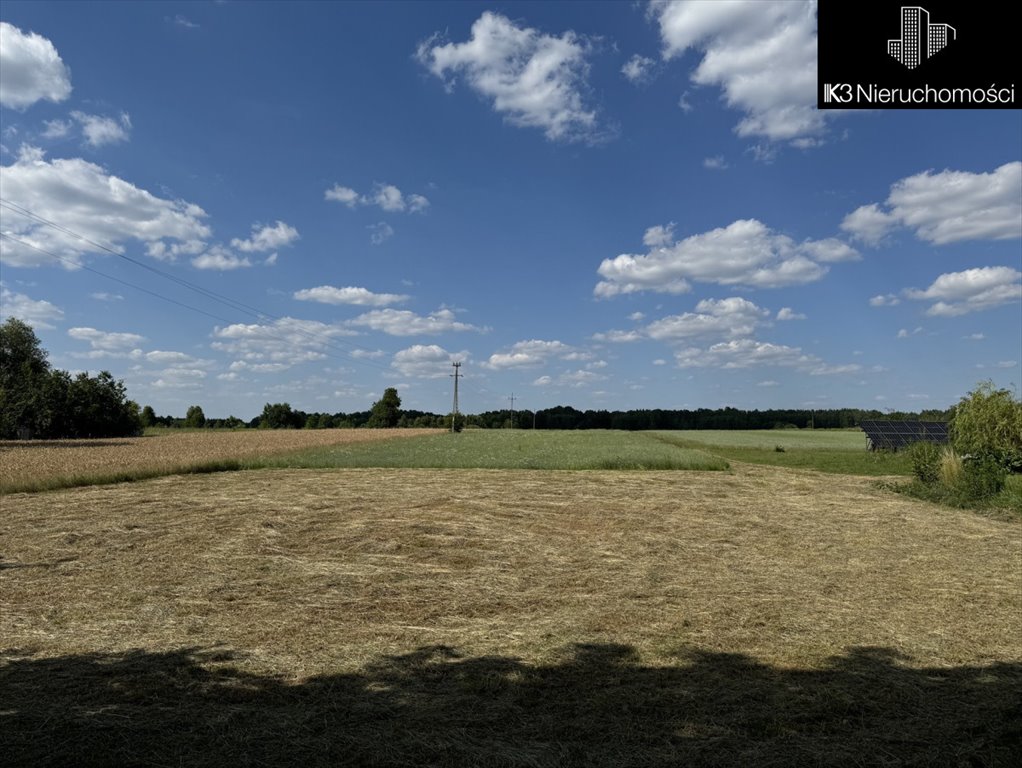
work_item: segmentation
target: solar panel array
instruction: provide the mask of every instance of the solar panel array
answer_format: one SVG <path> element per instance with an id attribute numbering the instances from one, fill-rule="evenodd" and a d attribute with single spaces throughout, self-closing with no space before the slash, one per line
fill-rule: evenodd
<path id="1" fill-rule="evenodd" d="M 886 449 L 895 451 L 916 442 L 926 441 L 938 444 L 945 444 L 949 443 L 948 424 L 944 422 L 916 421 L 869 420 L 860 422 L 860 427 L 866 433 L 868 450 Z"/>

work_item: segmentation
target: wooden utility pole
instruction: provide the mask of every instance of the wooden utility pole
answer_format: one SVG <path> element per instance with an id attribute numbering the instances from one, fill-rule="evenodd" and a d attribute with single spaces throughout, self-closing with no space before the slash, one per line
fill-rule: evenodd
<path id="1" fill-rule="evenodd" d="M 513 391 L 509 399 L 511 405 L 510 412 L 510 416 L 511 428 L 514 429 L 514 405 L 515 397 Z"/>
<path id="2" fill-rule="evenodd" d="M 458 388 L 459 370 L 462 363 L 460 362 L 453 362 L 454 373 L 452 375 L 454 379 L 454 385 L 453 404 L 452 417 L 451 432 L 454 433 L 457 419 L 459 405 L 458 402 Z"/>

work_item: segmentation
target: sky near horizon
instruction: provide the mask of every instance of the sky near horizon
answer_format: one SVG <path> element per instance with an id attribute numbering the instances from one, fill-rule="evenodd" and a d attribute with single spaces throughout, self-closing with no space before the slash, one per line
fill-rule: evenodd
<path id="1" fill-rule="evenodd" d="M 113 372 L 135 401 L 174 416 L 199 403 L 208 417 L 254 417 L 270 401 L 312 412 L 363 411 L 393 386 L 408 409 L 450 411 L 452 362 L 461 361 L 460 405 L 463 412 L 518 408 L 865 408 L 913 410 L 949 407 L 983 379 L 1018 391 L 1022 338 L 1022 112 L 1015 110 L 816 111 L 816 22 L 813 2 L 544 3 L 9 2 L 0 7 L 0 314 L 32 323 L 56 368 Z"/>

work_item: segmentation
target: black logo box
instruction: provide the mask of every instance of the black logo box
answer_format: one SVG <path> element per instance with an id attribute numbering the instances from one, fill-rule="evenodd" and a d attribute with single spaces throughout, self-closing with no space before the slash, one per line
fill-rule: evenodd
<path id="1" fill-rule="evenodd" d="M 1022 30 L 1005 11 L 1012 5 L 981 2 L 930 0 L 914 3 L 897 0 L 876 0 L 866 3 L 849 0 L 818 0 L 818 109 L 942 108 L 965 109 L 1016 109 L 1020 107 L 1019 75 L 1022 70 Z M 920 7 L 928 11 L 930 24 L 947 24 L 956 29 L 955 40 L 913 69 L 909 69 L 888 52 L 888 40 L 901 38 L 902 7 Z M 916 89 L 999 89 L 999 99 L 953 103 L 933 101 L 918 103 L 871 103 L 858 99 L 839 104 L 832 89 L 830 101 L 825 101 L 826 85 L 840 85 L 842 96 L 848 92 L 861 93 L 861 88 Z"/>

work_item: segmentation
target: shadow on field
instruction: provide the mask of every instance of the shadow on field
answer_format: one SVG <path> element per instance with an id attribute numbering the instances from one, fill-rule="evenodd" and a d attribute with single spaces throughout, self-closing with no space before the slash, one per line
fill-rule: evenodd
<path id="1" fill-rule="evenodd" d="M 407 655 L 383 658 L 358 673 L 319 677 L 298 685 L 241 672 L 231 664 L 241 657 L 227 651 L 188 649 L 165 653 L 89 654 L 39 660 L 7 652 L 0 670 L 0 752 L 7 766 L 222 765 L 515 766 L 831 765 L 1010 766 L 1022 764 L 1022 664 L 997 664 L 990 667 L 910 670 L 898 664 L 896 654 L 884 649 L 857 649 L 822 670 L 780 670 L 739 655 L 686 651 L 671 666 L 645 667 L 627 645 L 578 645 L 559 663 L 539 667 L 504 657 L 465 658 L 449 647 L 425 647 Z"/>

